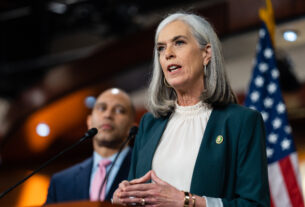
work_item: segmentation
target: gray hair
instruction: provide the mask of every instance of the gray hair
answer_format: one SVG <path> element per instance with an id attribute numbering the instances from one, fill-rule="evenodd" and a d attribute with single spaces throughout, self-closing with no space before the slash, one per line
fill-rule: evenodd
<path id="1" fill-rule="evenodd" d="M 215 32 L 209 22 L 207 22 L 204 18 L 194 14 L 180 13 L 175 13 L 168 16 L 161 21 L 156 31 L 155 38 L 153 69 L 152 77 L 148 89 L 148 110 L 156 117 L 165 116 L 174 110 L 175 106 L 176 96 L 174 89 L 166 86 L 164 82 L 165 78 L 160 65 L 158 52 L 157 49 L 156 44 L 160 31 L 167 25 L 172 22 L 179 20 L 187 24 L 190 28 L 192 34 L 199 44 L 200 48 L 204 48 L 209 43 L 211 44 L 212 54 L 211 60 L 207 66 L 206 74 L 204 74 L 204 80 L 205 88 L 200 97 L 201 101 L 212 105 L 213 106 L 223 106 L 232 103 L 237 103 L 237 99 L 232 90 L 226 75 L 224 61 L 219 40 Z"/>

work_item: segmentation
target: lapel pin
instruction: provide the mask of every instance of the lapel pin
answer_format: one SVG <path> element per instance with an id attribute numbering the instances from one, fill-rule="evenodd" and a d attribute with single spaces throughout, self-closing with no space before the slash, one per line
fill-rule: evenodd
<path id="1" fill-rule="evenodd" d="M 217 144 L 221 144 L 223 142 L 223 138 L 220 134 L 218 137 L 217 135 L 216 142 Z"/>

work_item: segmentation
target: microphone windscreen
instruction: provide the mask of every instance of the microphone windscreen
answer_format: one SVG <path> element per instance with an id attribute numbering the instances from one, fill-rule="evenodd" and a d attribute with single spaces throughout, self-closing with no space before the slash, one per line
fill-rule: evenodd
<path id="1" fill-rule="evenodd" d="M 86 132 L 85 135 L 87 137 L 92 137 L 96 135 L 98 131 L 96 128 L 92 128 Z"/>
<path id="2" fill-rule="evenodd" d="M 129 136 L 133 136 L 137 134 L 138 128 L 137 126 L 133 126 L 133 128 L 132 126 L 129 132 Z"/>

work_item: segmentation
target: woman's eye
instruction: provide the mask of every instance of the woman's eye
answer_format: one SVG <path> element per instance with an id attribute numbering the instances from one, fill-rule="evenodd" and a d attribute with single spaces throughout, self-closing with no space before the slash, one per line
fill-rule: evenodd
<path id="1" fill-rule="evenodd" d="M 178 40 L 174 43 L 179 46 L 180 45 L 185 44 L 185 41 L 181 40 Z"/>
<path id="2" fill-rule="evenodd" d="M 157 49 L 158 53 L 162 52 L 164 50 L 164 46 L 158 46 Z"/>

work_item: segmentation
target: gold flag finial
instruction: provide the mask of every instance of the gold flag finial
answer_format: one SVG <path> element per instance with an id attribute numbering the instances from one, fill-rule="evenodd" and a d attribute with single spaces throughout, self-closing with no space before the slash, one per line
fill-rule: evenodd
<path id="1" fill-rule="evenodd" d="M 266 0 L 266 8 L 260 8 L 259 11 L 259 15 L 262 20 L 263 21 L 264 21 L 267 27 L 270 34 L 271 40 L 274 47 L 275 47 L 275 27 L 274 14 L 272 6 L 271 0 Z"/>

